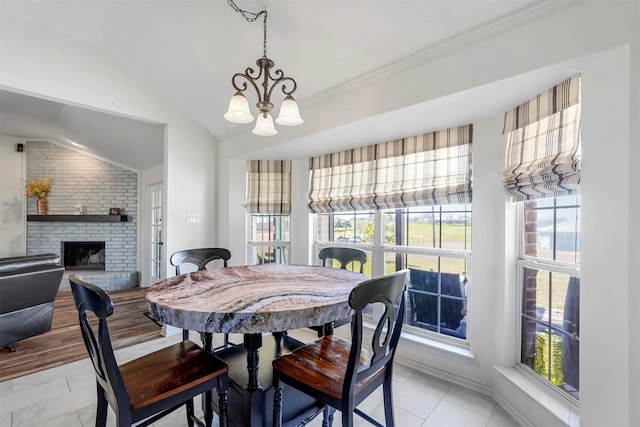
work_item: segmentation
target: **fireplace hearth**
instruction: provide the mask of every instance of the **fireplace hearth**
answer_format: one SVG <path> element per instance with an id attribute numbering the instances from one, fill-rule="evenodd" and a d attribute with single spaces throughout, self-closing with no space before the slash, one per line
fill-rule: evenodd
<path id="1" fill-rule="evenodd" d="M 83 242 L 74 242 L 68 241 L 66 242 L 61 242 L 61 252 L 63 264 L 66 270 L 105 270 L 105 241 Z"/>

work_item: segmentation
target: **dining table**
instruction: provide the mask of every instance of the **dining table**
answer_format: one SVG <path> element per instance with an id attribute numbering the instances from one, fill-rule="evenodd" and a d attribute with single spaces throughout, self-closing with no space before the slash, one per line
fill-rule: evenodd
<path id="1" fill-rule="evenodd" d="M 172 326 L 202 333 L 204 349 L 214 352 L 211 336 L 216 333 L 243 334 L 243 344 L 217 349 L 214 353 L 229 364 L 230 386 L 228 412 L 230 425 L 240 427 L 270 427 L 273 398 L 271 361 L 282 354 L 292 351 L 305 343 L 290 336 L 287 331 L 326 324 L 329 332 L 332 322 L 353 315 L 348 303 L 349 294 L 355 285 L 369 278 L 363 274 L 348 270 L 317 266 L 276 264 L 262 264 L 226 267 L 192 272 L 168 278 L 150 286 L 146 292 L 148 309 L 155 319 Z M 323 410 L 321 404 L 294 389 L 284 390 L 287 398 L 283 413 L 284 425 L 306 422 Z"/>

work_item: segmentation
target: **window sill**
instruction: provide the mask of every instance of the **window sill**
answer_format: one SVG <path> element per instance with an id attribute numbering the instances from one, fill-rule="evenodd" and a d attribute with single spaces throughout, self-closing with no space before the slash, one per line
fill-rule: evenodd
<path id="1" fill-rule="evenodd" d="M 471 364 L 475 361 L 475 356 L 470 350 L 467 345 L 457 345 L 438 340 L 425 337 L 419 335 L 403 333 L 400 340 L 402 344 L 418 350 L 431 352 L 449 358 L 453 359 L 456 361 Z"/>
<path id="2" fill-rule="evenodd" d="M 545 390 L 544 386 L 539 384 L 527 374 L 516 367 L 493 366 L 497 374 L 494 386 L 494 398 L 518 420 L 523 425 L 567 426 L 574 427 L 580 426 L 579 413 L 579 407 L 567 399 L 562 398 L 549 390 Z"/>

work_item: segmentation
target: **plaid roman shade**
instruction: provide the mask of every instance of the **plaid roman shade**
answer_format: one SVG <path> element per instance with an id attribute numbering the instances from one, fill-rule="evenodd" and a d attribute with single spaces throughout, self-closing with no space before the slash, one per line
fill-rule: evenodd
<path id="1" fill-rule="evenodd" d="M 247 207 L 250 214 L 281 214 L 286 215 L 290 214 L 291 208 L 291 160 L 251 160 L 247 162 Z"/>
<path id="2" fill-rule="evenodd" d="M 581 80 L 580 75 L 575 75 L 505 114 L 504 134 L 506 142 L 505 168 L 501 172 L 505 192 L 512 201 L 526 200 L 575 194 L 579 193 L 580 171 L 580 108 Z"/>
<path id="3" fill-rule="evenodd" d="M 311 176 L 311 186 L 309 208 L 313 213 L 324 213 L 344 211 L 381 209 L 471 202 L 471 174 L 472 124 L 458 127 L 312 158 L 310 162 Z"/>

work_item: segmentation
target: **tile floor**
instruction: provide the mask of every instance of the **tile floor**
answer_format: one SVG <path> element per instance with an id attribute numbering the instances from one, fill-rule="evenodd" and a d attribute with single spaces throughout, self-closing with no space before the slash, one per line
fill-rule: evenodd
<path id="1" fill-rule="evenodd" d="M 0 427 L 80 427 L 93 426 L 95 421 L 95 383 L 93 371 L 89 359 L 80 361 L 8 381 L 0 382 Z M 396 426 L 403 427 L 506 427 L 518 426 L 517 422 L 489 397 L 420 373 L 398 365 L 394 371 L 394 396 Z M 181 336 L 172 336 L 117 351 L 117 360 L 121 363 L 175 342 Z M 359 406 L 378 420 L 383 420 L 382 391 L 378 390 Z M 152 425 L 153 427 L 186 427 L 185 412 L 181 409 Z M 321 427 L 321 420 L 320 416 L 311 423 L 310 427 Z M 356 426 L 370 425 L 356 416 Z M 107 426 L 115 426 L 110 410 Z M 340 414 L 336 413 L 334 425 L 340 425 Z"/>

